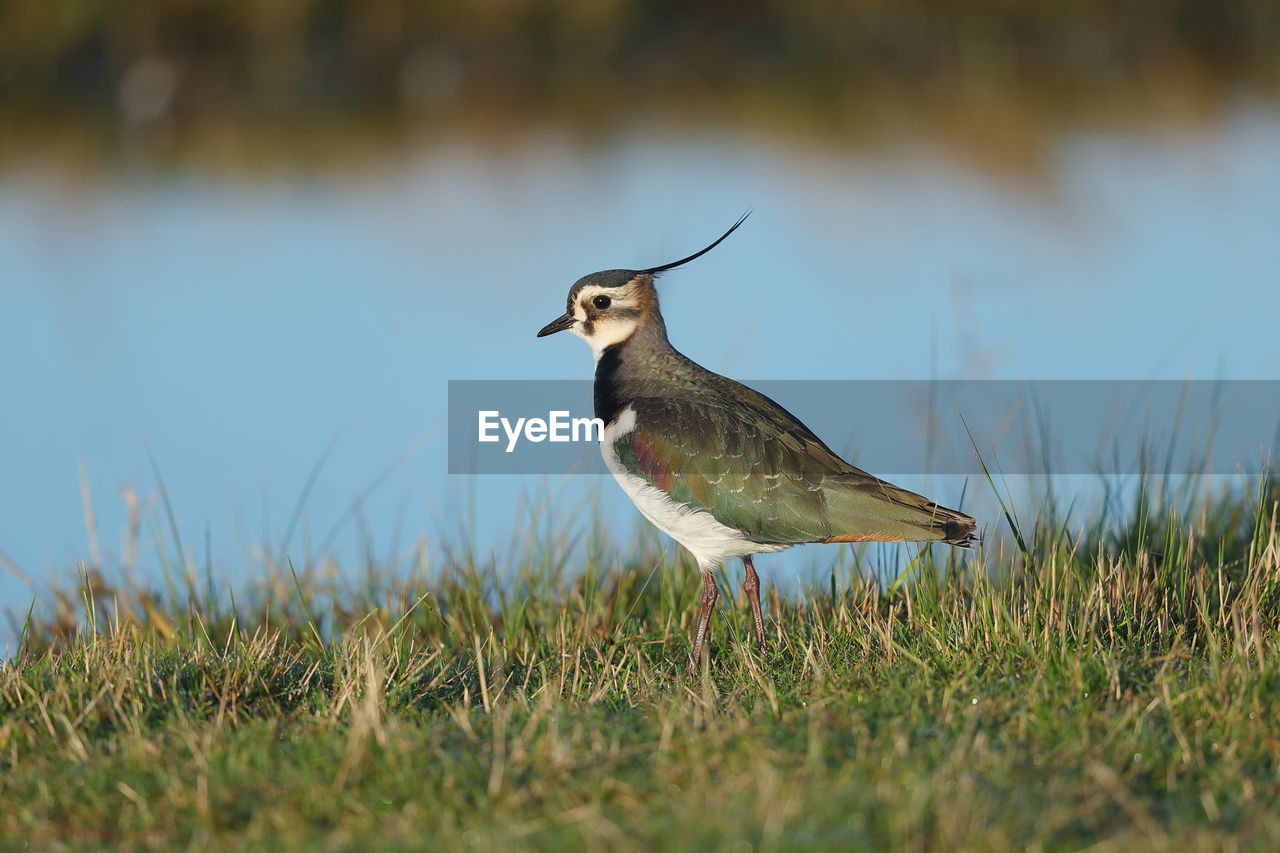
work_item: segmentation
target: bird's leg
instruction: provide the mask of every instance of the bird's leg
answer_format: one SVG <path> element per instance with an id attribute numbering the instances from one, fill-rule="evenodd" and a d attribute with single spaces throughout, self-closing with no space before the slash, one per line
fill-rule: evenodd
<path id="1" fill-rule="evenodd" d="M 758 646 L 761 654 L 765 654 L 767 649 L 764 625 L 759 598 L 759 591 L 760 585 L 758 576 L 754 568 L 751 555 L 743 557 L 746 575 L 743 587 L 749 602 L 753 619 Z"/>
<path id="2" fill-rule="evenodd" d="M 709 632 L 709 625 L 713 608 L 718 598 L 718 589 L 712 571 L 703 571 L 703 593 L 701 599 L 701 609 L 694 641 L 693 658 L 690 668 L 690 673 L 696 673 L 701 663 L 704 642 Z"/>

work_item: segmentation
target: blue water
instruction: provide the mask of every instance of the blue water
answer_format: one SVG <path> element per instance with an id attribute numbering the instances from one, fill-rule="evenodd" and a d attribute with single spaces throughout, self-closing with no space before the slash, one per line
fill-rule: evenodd
<path id="1" fill-rule="evenodd" d="M 0 610 L 24 609 L 40 586 L 67 577 L 90 550 L 82 506 L 80 464 L 87 473 L 102 551 L 119 559 L 128 518 L 120 489 L 156 500 L 150 452 L 165 479 L 187 546 L 202 559 L 207 530 L 217 575 L 231 584 L 253 568 L 255 545 L 279 537 L 313 466 L 334 445 L 306 507 L 305 536 L 344 558 L 360 545 L 351 505 L 393 460 L 402 460 L 360 503 L 378 553 L 403 551 L 424 536 L 435 542 L 473 510 L 480 544 L 503 541 L 520 525 L 519 491 L 559 487 L 566 502 L 582 485 L 447 476 L 444 428 L 447 379 L 589 376 L 589 350 L 569 335 L 537 340 L 533 332 L 562 311 L 568 285 L 595 268 L 653 266 L 698 249 L 750 207 L 754 217 L 720 249 L 662 281 L 663 306 L 673 342 L 696 361 L 741 378 L 1280 378 L 1280 239 L 1280 113 L 1243 107 L 1195 131 L 1067 131 L 1050 144 L 1038 174 L 1004 175 L 972 166 L 926 141 L 873 151 L 738 135 L 633 132 L 589 147 L 547 133 L 493 150 L 463 139 L 372 167 L 243 175 L 133 168 L 88 177 L 43 167 L 0 174 L 0 549 L 31 581 L 0 567 Z M 624 497 L 607 482 L 599 491 L 602 513 L 627 531 L 635 518 Z M 139 565 L 153 571 L 160 515 L 152 509 Z M 814 557 L 804 549 L 768 559 L 779 577 Z M 929 484 L 932 497 L 954 501 L 964 483 L 945 478 Z"/>

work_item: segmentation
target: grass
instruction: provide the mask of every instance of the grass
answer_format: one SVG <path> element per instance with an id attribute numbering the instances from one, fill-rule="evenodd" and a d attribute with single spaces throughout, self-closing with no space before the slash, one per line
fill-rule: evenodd
<path id="1" fill-rule="evenodd" d="M 511 562 L 479 562 L 471 553 L 420 557 L 408 575 L 372 569 L 355 579 L 322 568 L 278 566 L 265 581 L 224 600 L 190 576 L 184 593 L 161 597 L 84 572 L 79 589 L 27 623 L 20 652 L 0 668 L 0 847 L 439 847 L 443 848 L 1061 850 L 1270 850 L 1280 846 L 1280 742 L 1273 710 L 1280 705 L 1280 535 L 1275 488 L 1212 497 L 1141 499 L 1127 514 L 1077 528 L 1048 511 L 1021 533 L 1026 551 L 920 552 L 904 583 L 869 581 L 865 563 L 820 590 L 767 602 L 772 651 L 764 660 L 752 650 L 750 620 L 739 594 L 715 615 L 712 662 L 696 678 L 683 674 L 699 588 L 694 571 L 645 539 L 620 566 L 600 535 L 576 549 L 551 538 L 530 541 Z"/>

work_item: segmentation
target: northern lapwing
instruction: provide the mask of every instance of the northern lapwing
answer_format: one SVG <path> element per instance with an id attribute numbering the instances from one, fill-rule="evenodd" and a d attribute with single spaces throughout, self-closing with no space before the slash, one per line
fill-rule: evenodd
<path id="1" fill-rule="evenodd" d="M 786 409 L 753 389 L 705 369 L 677 351 L 669 342 L 655 287 L 656 276 L 694 260 L 716 247 L 745 221 L 745 215 L 713 243 L 684 259 L 646 269 L 604 270 L 580 278 L 569 289 L 566 312 L 536 333 L 540 337 L 567 330 L 588 342 L 595 358 L 594 410 L 605 426 L 601 448 L 605 464 L 645 518 L 692 553 L 704 577 L 691 669 L 699 665 L 718 591 L 713 573 L 729 558 L 743 558 L 746 573 L 744 588 L 750 604 L 758 644 L 763 654 L 766 642 L 753 554 L 777 552 L 803 543 L 896 542 L 940 542 L 967 548 L 975 541 L 975 519 L 879 479 L 844 461 Z"/>

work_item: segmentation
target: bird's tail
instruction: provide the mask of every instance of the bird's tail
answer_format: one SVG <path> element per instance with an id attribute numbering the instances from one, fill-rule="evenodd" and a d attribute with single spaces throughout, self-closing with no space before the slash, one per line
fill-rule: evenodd
<path id="1" fill-rule="evenodd" d="M 830 543 L 873 541 L 940 542 L 969 549 L 977 540 L 975 519 L 967 515 L 932 502 L 920 495 L 898 487 L 861 472 L 829 481 L 823 491 L 832 535 L 822 541 Z"/>
<path id="2" fill-rule="evenodd" d="M 940 529 L 942 535 L 938 541 L 964 548 L 971 548 L 978 540 L 975 520 L 971 517 L 957 511 L 948 509 L 936 504 L 931 504 L 936 511 L 934 517 Z"/>

